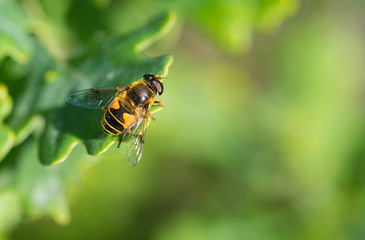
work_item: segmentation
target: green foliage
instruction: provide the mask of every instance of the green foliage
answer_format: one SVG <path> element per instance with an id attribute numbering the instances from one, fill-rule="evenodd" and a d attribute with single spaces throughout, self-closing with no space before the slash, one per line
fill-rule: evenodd
<path id="1" fill-rule="evenodd" d="M 60 161 L 66 157 L 77 142 L 85 142 L 89 154 L 96 155 L 106 150 L 115 139 L 109 136 L 102 136 L 102 131 L 89 131 L 100 124 L 100 111 L 82 110 L 66 104 L 65 99 L 72 89 L 127 85 L 141 77 L 141 73 L 155 72 L 165 75 L 172 59 L 169 55 L 156 58 L 147 58 L 139 52 L 151 44 L 169 28 L 173 22 L 174 14 L 169 14 L 150 22 L 147 26 L 130 33 L 130 35 L 106 40 L 101 44 L 97 43 L 81 52 L 66 65 L 56 62 L 39 44 L 35 44 L 35 53 L 26 68 L 29 72 L 13 85 L 13 91 L 23 93 L 15 98 L 17 104 L 8 122 L 17 133 L 17 143 L 26 138 L 37 123 L 41 124 L 44 116 L 46 126 L 40 142 L 40 160 L 45 164 L 52 164 Z M 12 85 L 13 80 L 9 78 L 8 86 Z"/>
<path id="2" fill-rule="evenodd" d="M 172 60 L 171 56 L 164 56 L 156 58 L 148 58 L 139 53 L 154 42 L 159 35 L 163 35 L 166 30 L 170 28 L 173 21 L 174 15 L 170 15 L 161 17 L 151 22 L 146 26 L 131 33 L 126 37 L 117 38 L 106 41 L 99 45 L 87 48 L 87 50 L 71 61 L 72 68 L 77 70 L 77 76 L 81 76 L 84 81 L 80 81 L 75 83 L 78 89 L 82 88 L 116 86 L 121 86 L 130 84 L 137 79 L 141 77 L 141 73 L 159 73 L 166 76 L 168 66 L 170 65 Z M 75 107 L 70 105 L 66 105 L 61 108 L 55 110 L 51 109 L 45 114 L 46 118 L 46 128 L 41 140 L 40 149 L 40 158 L 43 164 L 53 164 L 61 161 L 66 158 L 70 151 L 78 142 L 82 142 L 86 145 L 88 153 L 92 155 L 97 155 L 103 152 L 114 142 L 115 138 L 109 135 L 104 135 L 101 128 L 97 131 L 89 131 L 100 124 L 100 111 L 85 110 L 75 109 Z M 57 95 L 65 99 L 70 91 L 70 83 L 62 75 L 70 76 L 61 72 L 59 78 L 51 81 L 58 81 L 59 87 L 54 86 L 50 89 L 57 89 Z M 64 92 L 61 87 L 66 89 Z"/>
<path id="3" fill-rule="evenodd" d="M 15 139 L 15 134 L 7 125 L 2 123 L 3 119 L 7 117 L 9 114 L 11 110 L 12 106 L 12 101 L 9 95 L 8 94 L 8 90 L 7 88 L 4 84 L 0 84 L 0 119 L 1 123 L 0 128 L 0 162 L 3 158 L 9 151 L 12 147 L 14 143 Z"/>
<path id="4" fill-rule="evenodd" d="M 168 1 L 160 0 L 141 0 L 137 2 L 131 1 L 125 1 L 115 2 L 111 5 L 117 10 L 113 11 L 108 11 L 108 17 L 100 24 L 104 28 L 108 28 L 123 32 L 134 28 L 144 22 L 152 15 L 162 11 L 176 10 L 183 24 L 187 23 L 193 26 L 202 33 L 207 35 L 221 48 L 231 54 L 241 54 L 249 50 L 251 46 L 253 34 L 258 31 L 261 32 L 273 32 L 278 30 L 282 23 L 296 12 L 300 4 L 300 0 L 231 0 L 228 2 L 224 0 L 172 0 Z M 88 37 L 91 31 L 90 26 L 84 24 L 80 27 L 79 23 L 74 27 L 81 31 L 84 37 Z M 79 7 L 81 13 L 81 8 L 90 8 L 90 1 L 82 1 L 76 1 L 75 6 L 79 2 Z M 132 20 L 134 24 L 129 24 Z"/>
<path id="5" fill-rule="evenodd" d="M 0 60 L 6 56 L 10 56 L 19 62 L 24 63 L 28 61 L 32 49 L 30 41 L 30 36 L 28 35 L 29 25 L 29 20 L 23 8 L 19 4 L 18 2 L 9 0 L 1 0 L 0 3 Z"/>
<path id="6" fill-rule="evenodd" d="M 189 18 L 191 22 L 195 23 L 210 36 L 224 49 L 231 53 L 241 53 L 246 51 L 250 48 L 252 40 L 252 35 L 254 30 L 268 31 L 272 31 L 276 29 L 281 25 L 282 21 L 293 14 L 298 7 L 300 1 L 294 0 L 250 0 L 246 1 L 236 0 L 230 1 L 228 5 L 226 0 L 204 0 L 202 1 L 191 1 L 190 4 L 187 4 L 185 13 Z"/>
<path id="7" fill-rule="evenodd" d="M 0 159 L 4 161 L 0 169 L 0 208 L 5 210 L 11 199 L 16 199 L 6 211 L 1 211 L 0 219 L 9 219 L 9 221 L 0 221 L 0 232 L 4 233 L 13 228 L 23 214 L 34 217 L 49 214 L 59 223 L 68 223 L 69 215 L 68 206 L 65 194 L 65 184 L 77 176 L 76 166 L 82 160 L 72 161 L 71 164 L 45 168 L 40 162 L 47 165 L 57 163 L 65 159 L 78 143 L 84 143 L 89 154 L 97 155 L 106 150 L 114 141 L 113 137 L 103 134 L 100 127 L 101 111 L 79 109 L 66 103 L 65 99 L 72 90 L 83 88 L 127 85 L 140 78 L 143 74 L 151 72 L 166 75 L 168 68 L 172 61 L 172 56 L 165 56 L 150 58 L 140 54 L 144 49 L 163 36 L 173 25 L 175 14 L 163 14 L 146 25 L 124 36 L 104 38 L 89 44 L 79 51 L 67 62 L 60 60 L 57 55 L 51 55 L 38 40 L 27 35 L 23 38 L 14 34 L 14 45 L 17 36 L 22 40 L 26 39 L 28 45 L 33 47 L 34 54 L 30 54 L 20 47 L 12 58 L 5 58 L 1 63 L 1 79 L 5 82 L 0 84 L 0 122 L 6 121 L 0 125 Z M 26 65 L 19 65 L 26 57 L 30 59 Z M 22 29 L 17 28 L 23 34 L 27 34 Z M 12 109 L 12 101 L 16 103 Z"/>
<path id="8" fill-rule="evenodd" d="M 104 135 L 100 126 L 102 111 L 77 108 L 66 103 L 65 99 L 72 90 L 94 87 L 105 87 L 126 85 L 138 79 L 145 73 L 167 74 L 168 69 L 172 62 L 172 55 L 149 58 L 142 52 L 166 35 L 174 25 L 177 11 L 180 22 L 192 24 L 212 38 L 226 51 L 236 54 L 242 53 L 250 47 L 251 36 L 254 31 L 273 31 L 289 16 L 295 12 L 299 1 L 279 0 L 269 1 L 257 0 L 228 2 L 221 0 L 205 1 L 137 1 L 81 0 L 76 1 L 32 0 L 15 1 L 9 0 L 0 0 L 0 239 L 12 231 L 21 222 L 23 217 L 39 218 L 46 215 L 50 216 L 59 224 L 69 223 L 70 215 L 66 191 L 78 178 L 84 166 L 89 166 L 92 161 L 83 148 L 77 147 L 69 157 L 71 150 L 79 144 L 85 146 L 88 155 L 98 155 L 106 151 L 116 139 L 111 136 Z M 210 141 L 198 146 L 202 149 L 211 147 L 216 138 L 212 133 L 213 126 L 204 137 L 211 136 Z M 193 68 L 202 64 L 197 64 L 181 71 L 181 76 L 195 72 Z M 189 123 L 183 121 L 179 128 L 185 134 L 189 134 L 181 126 L 189 127 Z M 184 96 L 177 98 L 179 91 L 171 102 L 179 104 Z M 210 84 L 202 81 L 193 83 L 201 88 Z"/>
<path id="9" fill-rule="evenodd" d="M 148 58 L 140 54 L 141 50 L 150 45 L 156 37 L 166 31 L 173 20 L 173 14 L 151 21 L 149 25 L 132 33 L 127 37 L 117 38 L 108 40 L 89 48 L 70 61 L 67 66 L 60 65 L 49 56 L 39 44 L 35 49 L 35 54 L 28 64 L 29 73 L 16 83 L 18 87 L 22 86 L 23 93 L 15 100 L 19 103 L 15 108 L 9 122 L 19 135 L 25 135 L 24 131 L 30 133 L 29 128 L 33 126 L 34 118 L 39 114 L 44 115 L 46 122 L 46 127 L 40 143 L 40 159 L 45 164 L 52 164 L 60 161 L 66 157 L 77 142 L 84 142 L 90 154 L 95 155 L 106 150 L 114 140 L 110 136 L 101 137 L 102 131 L 89 131 L 99 124 L 100 119 L 93 117 L 100 115 L 95 111 L 81 110 L 66 104 L 65 99 L 72 89 L 83 88 L 127 85 L 139 78 L 142 72 L 155 72 L 165 75 L 171 62 L 171 56 L 166 56 L 155 58 Z"/>

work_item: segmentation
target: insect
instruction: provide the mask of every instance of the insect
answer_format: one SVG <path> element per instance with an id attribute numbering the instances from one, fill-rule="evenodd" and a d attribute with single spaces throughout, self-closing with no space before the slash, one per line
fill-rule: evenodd
<path id="1" fill-rule="evenodd" d="M 145 74 L 142 79 L 136 81 L 130 85 L 111 88 L 94 88 L 77 91 L 70 94 L 66 100 L 71 104 L 80 107 L 91 109 L 102 109 L 104 113 L 101 123 L 105 133 L 119 136 L 118 149 L 122 141 L 125 143 L 123 144 L 128 165 L 132 167 L 138 163 L 142 154 L 146 129 L 148 125 L 151 116 L 150 109 L 152 105 L 162 106 L 162 101 L 156 101 L 155 98 L 163 93 L 164 88 L 162 83 L 163 77 L 152 74 Z"/>

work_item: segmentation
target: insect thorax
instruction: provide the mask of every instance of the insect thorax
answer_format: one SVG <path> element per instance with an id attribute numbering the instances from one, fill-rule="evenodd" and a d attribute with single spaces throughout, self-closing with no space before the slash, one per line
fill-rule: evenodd
<path id="1" fill-rule="evenodd" d="M 137 106 L 140 107 L 145 105 L 151 101 L 155 96 L 155 95 L 152 91 L 147 85 L 143 83 L 139 83 L 129 89 L 126 94 L 126 101 L 133 106 Z"/>

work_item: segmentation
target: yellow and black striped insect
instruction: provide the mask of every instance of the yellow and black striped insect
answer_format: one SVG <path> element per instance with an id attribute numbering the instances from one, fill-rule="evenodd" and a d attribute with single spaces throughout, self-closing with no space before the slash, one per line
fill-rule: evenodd
<path id="1" fill-rule="evenodd" d="M 91 109 L 96 109 L 100 108 L 105 112 L 101 123 L 105 133 L 120 136 L 118 148 L 123 140 L 126 158 L 129 166 L 132 167 L 138 163 L 141 157 L 143 149 L 146 127 L 147 127 L 151 116 L 150 109 L 152 105 L 156 105 L 161 106 L 162 101 L 156 101 L 155 98 L 163 93 L 163 77 L 152 74 L 145 74 L 143 78 L 127 86 L 123 86 L 111 88 L 94 88 L 77 91 L 70 94 L 66 100 L 71 104 L 80 107 Z"/>

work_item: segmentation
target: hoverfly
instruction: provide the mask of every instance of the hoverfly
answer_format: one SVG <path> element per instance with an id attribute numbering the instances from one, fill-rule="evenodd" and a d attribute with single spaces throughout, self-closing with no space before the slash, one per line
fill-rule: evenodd
<path id="1" fill-rule="evenodd" d="M 161 106 L 162 102 L 154 99 L 163 93 L 163 77 L 152 74 L 145 74 L 142 79 L 136 81 L 130 85 L 111 88 L 94 88 L 77 91 L 70 94 L 66 100 L 71 104 L 80 107 L 91 109 L 102 109 L 104 113 L 101 123 L 105 133 L 120 136 L 118 147 L 119 148 L 122 140 L 124 148 L 127 162 L 130 167 L 135 166 L 139 161 L 141 157 L 143 149 L 146 128 L 149 122 L 149 118 L 151 117 L 150 108 L 153 105 Z"/>

